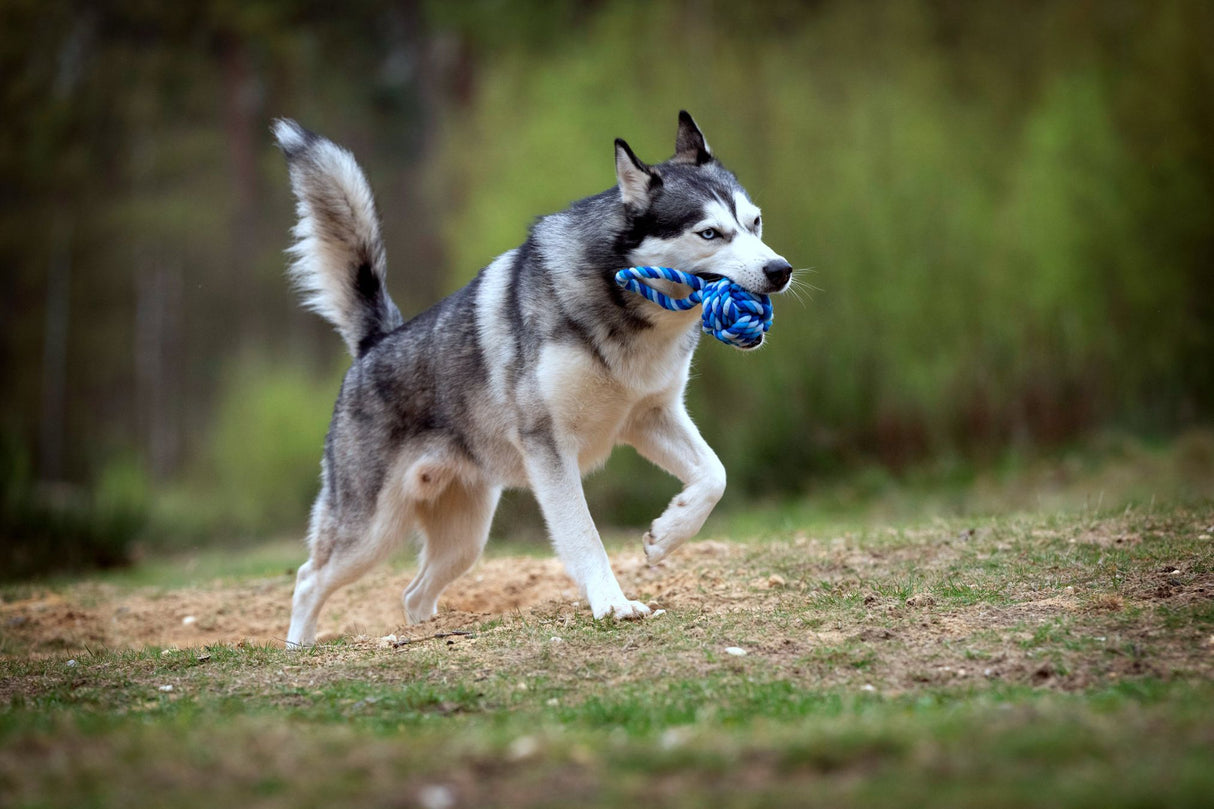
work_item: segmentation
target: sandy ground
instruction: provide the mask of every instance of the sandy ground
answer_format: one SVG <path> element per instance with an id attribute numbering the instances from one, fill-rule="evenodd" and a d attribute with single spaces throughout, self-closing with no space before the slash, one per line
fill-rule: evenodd
<path id="1" fill-rule="evenodd" d="M 966 677 L 1076 689 L 1122 677 L 1205 678 L 1214 676 L 1214 639 L 1203 616 L 1214 601 L 1214 578 L 1205 543 L 1214 530 L 1207 514 L 1186 525 L 1171 525 L 1167 531 L 1197 532 L 1203 539 L 1182 558 L 1147 553 L 1164 534 L 1135 530 L 1121 520 L 1108 520 L 1073 534 L 1035 529 L 1013 551 L 995 537 L 946 535 L 933 528 L 860 545 L 842 538 L 794 537 L 792 543 L 750 545 L 706 540 L 689 543 L 657 567 L 648 566 L 639 550 L 618 551 L 611 560 L 626 593 L 675 614 L 695 618 L 682 629 L 689 641 L 723 647 L 725 638 L 746 637 L 771 670 L 824 683 L 862 678 L 899 690 Z M 212 582 L 177 588 L 121 586 L 84 581 L 50 589 L 26 588 L 21 598 L 0 604 L 0 655 L 74 655 L 97 649 L 186 648 L 222 643 L 284 644 L 295 576 L 285 571 L 270 578 Z M 482 628 L 488 619 L 501 618 L 505 625 L 538 624 L 588 611 L 556 558 L 517 556 L 487 558 L 446 590 L 437 619 L 407 627 L 399 597 L 414 572 L 385 565 L 333 596 L 321 616 L 319 641 L 345 636 L 357 646 L 386 638 L 422 640 L 450 630 Z M 1058 568 L 1060 542 L 1094 546 L 1099 550 L 1075 586 L 1063 585 L 1074 572 Z M 957 586 L 996 587 L 996 592 L 973 600 L 955 597 Z M 980 563 L 991 551 L 1008 560 L 1008 570 L 985 571 Z M 1110 567 L 1102 554 L 1132 547 L 1139 553 Z M 935 583 L 909 589 L 909 581 Z"/>
<path id="2" fill-rule="evenodd" d="M 0 638 L 30 654 L 55 653 L 94 648 L 120 649 L 150 647 L 179 648 L 246 641 L 281 645 L 288 625 L 294 577 L 285 572 L 280 576 L 237 583 L 218 582 L 176 589 L 122 587 L 88 582 L 66 588 L 37 592 L 25 598 L 0 605 Z M 414 572 L 382 566 L 334 595 L 323 610 L 319 641 L 341 636 L 418 636 L 474 624 L 496 615 L 523 615 L 540 606 L 582 607 L 576 589 L 556 558 L 509 557 L 484 560 L 449 588 L 440 601 L 438 618 L 416 627 L 405 626 L 400 594 Z M 639 553 L 619 553 L 612 563 L 626 591 L 660 597 L 687 596 L 690 584 L 704 574 L 701 562 L 736 550 L 723 543 L 699 542 L 681 550 L 685 562 L 649 568 Z"/>

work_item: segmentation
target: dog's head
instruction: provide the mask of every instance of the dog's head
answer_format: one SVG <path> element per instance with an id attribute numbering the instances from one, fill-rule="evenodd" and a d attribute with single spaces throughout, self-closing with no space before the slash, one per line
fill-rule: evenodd
<path id="1" fill-rule="evenodd" d="M 771 294 L 785 291 L 791 283 L 792 266 L 762 241 L 762 214 L 733 174 L 714 157 L 700 129 L 686 111 L 680 112 L 675 155 L 665 162 L 651 167 L 638 159 L 626 142 L 617 138 L 615 158 L 618 187 L 626 215 L 626 229 L 620 240 L 630 264 L 672 267 L 708 278 L 724 277 L 755 294 Z"/>

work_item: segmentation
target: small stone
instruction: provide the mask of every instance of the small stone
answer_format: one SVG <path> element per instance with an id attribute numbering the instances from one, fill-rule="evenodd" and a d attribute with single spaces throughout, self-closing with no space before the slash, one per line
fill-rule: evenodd
<path id="1" fill-rule="evenodd" d="M 75 668 L 78 664 L 77 660 L 73 659 L 69 659 L 65 665 L 70 668 Z"/>
<path id="2" fill-rule="evenodd" d="M 540 752 L 540 742 L 536 737 L 528 735 L 519 737 L 509 744 L 507 754 L 509 759 L 516 762 L 526 760 L 534 757 Z"/>
<path id="3" fill-rule="evenodd" d="M 659 744 L 662 750 L 667 751 L 674 750 L 682 747 L 690 740 L 691 732 L 689 728 L 683 726 L 669 728 L 663 732 L 659 739 Z"/>
<path id="4" fill-rule="evenodd" d="M 734 656 L 740 657 L 748 654 L 746 650 L 740 647 L 734 646 L 724 648 L 725 653 Z"/>
<path id="5" fill-rule="evenodd" d="M 867 683 L 861 686 L 861 690 L 867 692 L 875 692 L 876 688 L 871 684 Z"/>
<path id="6" fill-rule="evenodd" d="M 781 576 L 777 574 L 774 574 L 768 577 L 767 583 L 770 588 L 781 588 L 786 586 L 786 580 Z"/>
<path id="7" fill-rule="evenodd" d="M 452 809 L 456 803 L 455 795 L 451 789 L 444 785 L 428 785 L 423 787 L 418 791 L 417 800 L 419 805 L 425 809 Z"/>
<path id="8" fill-rule="evenodd" d="M 186 626 L 194 625 L 197 621 L 196 617 L 192 615 L 188 615 L 182 618 L 182 624 Z"/>
<path id="9" fill-rule="evenodd" d="M 174 689 L 173 685 L 169 684 L 159 686 L 158 690 L 165 693 L 172 692 Z"/>

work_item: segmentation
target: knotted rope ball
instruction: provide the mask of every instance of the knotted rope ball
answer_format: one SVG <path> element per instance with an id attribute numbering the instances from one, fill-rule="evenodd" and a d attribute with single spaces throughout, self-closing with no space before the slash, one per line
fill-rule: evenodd
<path id="1" fill-rule="evenodd" d="M 671 311 L 685 311 L 702 304 L 702 327 L 704 332 L 729 345 L 740 348 L 752 348 L 759 345 L 772 324 L 773 312 L 769 296 L 750 292 L 725 278 L 708 281 L 693 274 L 666 267 L 639 266 L 620 270 L 615 277 L 617 284 Z M 646 279 L 673 281 L 692 288 L 692 293 L 685 298 L 672 298 L 643 283 Z"/>

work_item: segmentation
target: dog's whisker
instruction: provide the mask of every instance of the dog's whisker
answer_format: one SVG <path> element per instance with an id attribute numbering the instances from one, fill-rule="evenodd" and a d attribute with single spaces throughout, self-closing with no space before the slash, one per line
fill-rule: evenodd
<path id="1" fill-rule="evenodd" d="M 786 292 L 804 308 L 807 299 L 812 302 L 814 292 L 822 292 L 821 288 L 808 283 L 804 278 L 805 274 L 817 272 L 812 268 L 799 268 L 794 270 L 789 286 L 786 288 Z"/>

